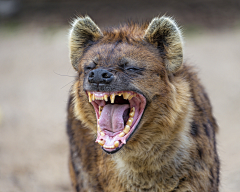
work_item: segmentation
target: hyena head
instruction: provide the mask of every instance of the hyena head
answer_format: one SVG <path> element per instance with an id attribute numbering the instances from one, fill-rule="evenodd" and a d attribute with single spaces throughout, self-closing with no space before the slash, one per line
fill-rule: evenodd
<path id="1" fill-rule="evenodd" d="M 182 46 L 183 45 L 181 32 L 174 21 L 170 18 L 164 16 L 159 18 L 155 18 L 148 24 L 137 24 L 131 23 L 123 25 L 117 28 L 110 28 L 103 31 L 88 17 L 81 17 L 74 20 L 70 33 L 70 56 L 73 67 L 79 74 L 73 87 L 74 107 L 74 114 L 96 137 L 96 142 L 102 146 L 102 149 L 108 153 L 114 153 L 121 149 L 127 152 L 133 151 L 140 147 L 142 151 L 150 150 L 155 141 L 169 137 L 175 131 L 170 129 L 181 110 L 176 103 L 176 89 L 171 82 L 171 77 L 181 68 L 183 59 Z"/>

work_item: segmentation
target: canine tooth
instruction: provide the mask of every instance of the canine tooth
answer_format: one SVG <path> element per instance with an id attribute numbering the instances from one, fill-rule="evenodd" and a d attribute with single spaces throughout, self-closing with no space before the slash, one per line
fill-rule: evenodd
<path id="1" fill-rule="evenodd" d="M 123 132 L 127 134 L 130 130 L 130 126 L 128 125 L 126 125 L 123 131 Z"/>
<path id="2" fill-rule="evenodd" d="M 133 112 L 129 113 L 129 115 L 130 117 L 134 117 L 135 113 L 136 112 Z"/>
<path id="3" fill-rule="evenodd" d="M 115 98 L 115 94 L 114 93 L 110 95 L 111 104 L 112 103 L 114 103 Z"/>
<path id="4" fill-rule="evenodd" d="M 104 95 L 104 99 L 107 103 L 108 99 L 108 95 Z"/>
<path id="5" fill-rule="evenodd" d="M 118 147 L 119 145 L 119 141 L 115 141 L 114 144 L 115 147 Z"/>
<path id="6" fill-rule="evenodd" d="M 130 117 L 127 122 L 126 124 L 129 126 L 131 126 L 133 122 L 133 118 Z"/>
<path id="7" fill-rule="evenodd" d="M 105 136 L 105 133 L 104 132 L 100 132 L 101 136 Z"/>
<path id="8" fill-rule="evenodd" d="M 92 102 L 92 97 L 90 92 L 88 92 L 89 100 L 89 102 Z"/>
<path id="9" fill-rule="evenodd" d="M 125 134 L 126 133 L 122 132 L 119 134 L 119 137 L 123 137 Z"/>
<path id="10" fill-rule="evenodd" d="M 99 140 L 98 143 L 102 146 L 104 146 L 105 142 L 104 140 Z"/>
<path id="11" fill-rule="evenodd" d="M 130 95 L 130 93 L 126 92 L 123 93 L 123 97 L 126 101 Z"/>

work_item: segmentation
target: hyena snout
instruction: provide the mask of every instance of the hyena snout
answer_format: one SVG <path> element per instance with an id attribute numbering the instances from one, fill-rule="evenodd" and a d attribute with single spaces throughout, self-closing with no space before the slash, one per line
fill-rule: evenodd
<path id="1" fill-rule="evenodd" d="M 89 83 L 102 84 L 109 84 L 113 81 L 114 77 L 114 75 L 110 72 L 104 69 L 94 69 L 96 70 L 92 70 L 89 74 L 88 79 Z"/>

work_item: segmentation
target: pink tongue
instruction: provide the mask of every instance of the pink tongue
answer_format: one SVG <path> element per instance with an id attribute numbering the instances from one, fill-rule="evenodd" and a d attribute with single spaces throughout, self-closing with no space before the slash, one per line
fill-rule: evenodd
<path id="1" fill-rule="evenodd" d="M 99 121 L 99 123 L 101 130 L 106 130 L 112 132 L 116 132 L 121 131 L 124 129 L 124 125 L 123 114 L 126 109 L 130 108 L 129 104 L 125 104 L 121 105 L 115 104 L 114 105 L 108 104 L 109 105 L 105 105 L 102 111 Z"/>

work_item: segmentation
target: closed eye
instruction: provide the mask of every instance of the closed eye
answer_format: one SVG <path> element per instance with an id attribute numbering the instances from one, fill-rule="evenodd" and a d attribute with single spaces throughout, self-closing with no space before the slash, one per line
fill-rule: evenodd
<path id="1" fill-rule="evenodd" d="M 130 66 L 132 67 L 126 67 L 125 70 L 129 71 L 127 72 L 136 73 L 142 75 L 142 71 L 146 70 L 144 68 L 134 67 Z"/>
<path id="2" fill-rule="evenodd" d="M 141 68 L 133 65 L 131 64 L 135 62 L 131 62 L 124 60 L 126 59 L 122 59 L 122 61 L 120 65 L 119 63 L 119 68 L 123 71 L 127 72 L 128 73 L 137 74 L 135 73 L 142 75 L 142 71 L 146 70 L 144 69 L 146 68 Z"/>
<path id="3" fill-rule="evenodd" d="M 135 67 L 129 67 L 124 69 L 126 69 L 126 70 L 134 72 L 137 71 L 141 70 L 140 69 Z"/>
<path id="4" fill-rule="evenodd" d="M 95 68 L 97 64 L 94 62 L 93 62 L 88 65 L 84 67 L 84 71 L 87 72 L 85 71 L 91 70 Z"/>

